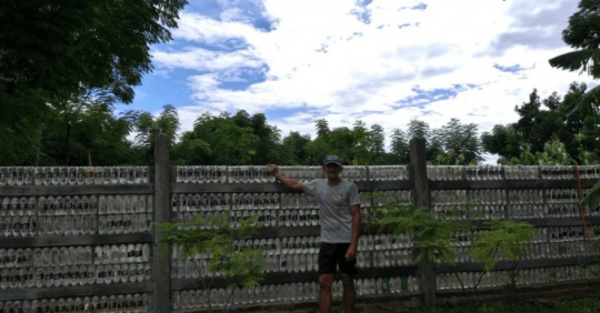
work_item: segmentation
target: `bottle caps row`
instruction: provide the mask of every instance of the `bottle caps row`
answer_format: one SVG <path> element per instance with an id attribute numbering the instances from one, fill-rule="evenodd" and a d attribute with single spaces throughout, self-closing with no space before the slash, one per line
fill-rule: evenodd
<path id="1" fill-rule="evenodd" d="M 62 236 L 81 235 L 98 234 L 102 235 L 109 234 L 125 234 L 146 232 L 150 230 L 153 222 L 153 214 L 147 213 L 137 213 L 135 214 L 81 215 L 39 216 L 0 216 L 0 237 L 16 237 L 49 236 Z"/>
<path id="2" fill-rule="evenodd" d="M 97 213 L 104 214 L 136 213 L 153 212 L 153 195 L 139 194 L 131 195 L 106 195 L 58 196 L 0 197 L 0 216 L 31 215 L 62 215 L 85 214 L 93 214 Z"/>
<path id="3" fill-rule="evenodd" d="M 299 249 L 295 249 L 285 253 L 278 254 L 267 252 L 265 256 L 264 272 L 269 273 L 277 272 L 280 273 L 292 273 L 317 272 L 318 268 L 318 252 L 314 252 L 311 248 L 304 251 Z M 414 264 L 413 248 L 406 249 L 367 251 L 359 251 L 357 258 L 357 265 L 359 269 L 372 268 L 378 268 L 410 266 Z M 206 258 L 192 258 L 194 259 L 177 260 L 172 263 L 172 268 L 171 277 L 179 279 L 193 279 L 217 277 L 223 277 L 223 272 L 214 272 L 210 270 L 210 259 Z"/>
<path id="4" fill-rule="evenodd" d="M 296 209 L 318 209 L 319 207 L 315 197 L 304 193 L 178 193 L 171 195 L 171 208 L 173 212 L 212 212 L 234 210 L 232 211 L 243 210 Z M 398 190 L 396 191 L 384 191 L 375 196 L 368 192 L 360 193 L 362 207 L 371 207 L 371 200 L 376 205 L 381 205 L 396 200 L 410 200 L 413 192 L 409 190 Z"/>
<path id="5" fill-rule="evenodd" d="M 97 265 L 102 264 L 137 263 L 149 262 L 151 255 L 151 249 L 150 244 L 144 243 L 129 244 L 86 246 L 81 246 L 30 248 L 20 248 L 0 249 L 0 268 L 44 267 L 89 264 L 93 264 Z"/>
<path id="6" fill-rule="evenodd" d="M 252 165 L 246 166 L 207 166 L 176 166 L 176 182 L 181 183 L 258 183 L 275 182 L 274 178 L 268 173 L 265 165 L 259 166 Z"/>
<path id="7" fill-rule="evenodd" d="M 85 167 L 26 167 L 19 166 L 15 167 L 0 167 L 0 186 L 45 185 L 141 184 L 149 183 L 149 166 Z M 576 168 L 572 166 L 498 166 L 490 165 L 468 166 L 438 166 L 431 165 L 426 168 L 430 180 L 530 180 L 539 179 L 552 180 L 556 179 L 565 180 L 575 179 L 578 172 L 581 179 L 600 179 L 600 166 L 594 165 L 580 166 Z M 176 179 L 177 183 L 271 183 L 276 180 L 269 174 L 265 165 L 251 165 L 231 166 L 204 165 L 200 166 L 175 166 Z M 373 165 L 371 166 L 344 166 L 342 177 L 354 181 L 408 180 L 408 165 Z M 321 166 L 280 166 L 279 171 L 285 176 L 302 181 L 307 181 L 324 177 Z"/>
<path id="8" fill-rule="evenodd" d="M 272 183 L 276 181 L 273 176 L 269 174 L 265 165 L 218 166 L 176 166 L 176 182 L 181 183 Z M 352 181 L 363 181 L 408 180 L 408 167 L 405 165 L 377 165 L 373 166 L 345 166 L 340 176 Z M 326 178 L 325 177 L 321 166 L 279 166 L 279 172 L 286 177 L 302 181 L 310 181 L 316 179 Z"/>
<path id="9" fill-rule="evenodd" d="M 263 250 L 268 254 L 279 254 L 302 253 L 313 253 L 317 252 L 320 246 L 320 236 L 300 236 L 298 237 L 291 237 L 260 239 L 255 239 L 238 241 L 234 241 L 234 249 L 250 248 Z M 195 254 L 186 259 L 181 259 L 183 246 L 177 245 L 172 245 L 171 259 L 175 262 L 184 262 L 185 260 L 198 259 L 205 259 L 209 257 L 204 254 Z"/>
<path id="10" fill-rule="evenodd" d="M 481 220 L 514 218 L 519 219 L 550 218 L 580 217 L 580 208 L 578 204 L 574 203 L 534 203 L 520 204 L 518 203 L 509 205 L 505 204 L 490 204 L 478 205 L 472 208 L 469 217 L 475 219 Z M 462 206 L 457 204 L 451 205 L 441 205 L 433 203 L 432 211 L 437 212 L 441 215 L 454 214 L 447 217 L 451 219 L 462 219 L 467 217 L 467 213 Z M 596 216 L 600 215 L 600 211 L 594 210 L 585 214 L 589 216 Z M 453 215 L 457 212 L 463 213 L 460 215 Z"/>
<path id="11" fill-rule="evenodd" d="M 283 304 L 309 302 L 314 302 L 318 300 L 319 287 L 317 282 L 292 283 L 265 285 L 261 285 L 254 288 L 236 289 L 230 290 L 222 288 L 195 290 L 185 290 L 173 292 L 171 297 L 173 309 L 182 311 L 216 309 L 222 308 L 229 303 L 235 306 L 247 306 L 271 303 Z M 415 276 L 393 276 L 368 279 L 355 279 L 356 295 L 361 296 L 396 294 L 407 294 L 419 292 L 420 288 L 419 279 Z M 332 295 L 335 300 L 341 300 L 344 292 L 341 280 L 334 280 L 332 287 Z"/>
<path id="12" fill-rule="evenodd" d="M 131 263 L 129 264 L 87 265 L 77 265 L 50 267 L 0 269 L 0 289 L 50 288 L 57 287 L 78 286 L 100 284 L 118 284 L 142 282 L 150 280 L 152 273 L 150 263 Z"/>
<path id="13" fill-rule="evenodd" d="M 0 216 L 13 215 L 52 215 L 93 214 L 97 212 L 101 214 L 108 214 L 153 212 L 153 195 L 99 195 L 20 197 L 0 197 Z M 314 197 L 301 193 L 195 193 L 193 194 L 173 194 L 171 198 L 171 204 L 173 212 L 184 211 L 256 210 L 265 209 L 294 209 L 301 208 L 308 209 L 319 208 Z M 447 206 L 458 205 L 471 200 L 475 206 L 490 204 L 496 205 L 521 204 L 537 204 L 541 207 L 545 205 L 564 204 L 577 205 L 579 201 L 577 189 L 551 189 L 511 190 L 507 192 L 501 189 L 482 190 L 435 190 L 431 192 L 432 204 L 439 206 Z M 376 205 L 399 199 L 410 199 L 412 191 L 403 190 L 383 193 L 383 197 L 377 197 L 373 199 Z M 371 205 L 370 193 L 361 193 L 362 201 L 366 207 Z"/>
<path id="14" fill-rule="evenodd" d="M 208 218 L 209 214 L 213 214 L 219 217 L 227 216 L 229 226 L 234 227 L 238 227 L 242 221 L 247 219 L 254 215 L 258 215 L 258 219 L 254 224 L 264 227 L 291 227 L 318 226 L 319 218 L 318 210 L 299 210 L 295 209 L 291 210 L 278 209 L 276 210 L 249 210 L 228 212 L 224 211 L 211 213 L 205 212 L 198 213 L 190 212 L 181 212 L 173 214 L 172 221 L 176 223 L 184 223 L 192 221 L 198 215 Z M 207 225 L 202 229 L 208 229 L 211 227 Z"/>
<path id="15" fill-rule="evenodd" d="M 203 211 L 241 210 L 279 209 L 308 208 L 306 209 L 319 208 L 315 198 L 303 193 L 285 193 L 283 194 L 275 193 L 196 193 L 194 194 L 173 194 L 171 198 L 171 205 L 173 212 Z"/>
<path id="16" fill-rule="evenodd" d="M 578 172 L 581 179 L 600 179 L 600 166 L 596 165 L 586 165 L 577 167 L 561 165 L 555 166 L 500 166 L 490 165 L 468 166 L 447 166 L 429 165 L 427 168 L 428 179 L 437 181 L 462 180 L 482 181 L 489 180 L 535 180 L 539 179 L 546 180 L 576 180 Z"/>
<path id="17" fill-rule="evenodd" d="M 145 166 L 113 167 L 72 167 L 0 167 L 0 186 L 55 185 L 85 185 L 128 184 L 144 184 L 149 182 L 149 167 Z"/>
<path id="18" fill-rule="evenodd" d="M 72 297 L 34 300 L 0 301 L 0 312 L 21 313 L 39 313 L 43 312 L 64 313 L 99 312 L 110 312 L 123 313 L 127 312 L 134 313 L 144 313 L 151 312 L 151 296 L 147 294 L 128 294 L 101 296 L 83 297 Z"/>
<path id="19" fill-rule="evenodd" d="M 577 189 L 572 188 L 552 189 L 519 189 L 515 190 L 493 189 L 478 189 L 436 190 L 431 191 L 431 201 L 441 204 L 459 204 L 464 202 L 471 201 L 475 204 L 510 204 L 533 203 L 545 204 L 546 203 L 579 203 L 579 193 Z"/>

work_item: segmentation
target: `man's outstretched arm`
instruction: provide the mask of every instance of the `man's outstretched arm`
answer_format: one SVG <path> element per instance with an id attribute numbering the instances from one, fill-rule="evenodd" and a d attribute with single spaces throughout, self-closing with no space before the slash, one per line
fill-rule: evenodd
<path id="1" fill-rule="evenodd" d="M 284 176 L 278 172 L 278 165 L 276 164 L 268 164 L 267 167 L 268 172 L 288 188 L 300 191 L 304 190 L 303 189 L 303 185 L 302 183 L 298 181 Z"/>

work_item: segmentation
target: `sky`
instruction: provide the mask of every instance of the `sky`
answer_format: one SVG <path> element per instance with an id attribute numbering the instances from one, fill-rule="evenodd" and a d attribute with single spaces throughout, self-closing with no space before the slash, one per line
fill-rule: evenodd
<path id="1" fill-rule="evenodd" d="M 315 121 L 326 118 L 330 128 L 350 127 L 359 119 L 369 127 L 376 123 L 384 127 L 388 141 L 394 129 L 407 130 L 409 121 L 416 119 L 428 123 L 431 129 L 440 128 L 456 117 L 464 124 L 475 123 L 480 132 L 490 131 L 494 125 L 514 123 L 519 119 L 513 108 L 527 101 L 534 87 L 543 99 L 555 91 L 563 96 L 571 82 L 584 82 L 590 87 L 597 85 L 589 76 L 550 67 L 548 59 L 573 50 L 562 41 L 562 30 L 568 26 L 568 17 L 577 10 L 578 0 L 262 0 L 192 0 L 180 14 L 177 29 L 172 29 L 173 41 L 151 47 L 153 72 L 144 76 L 142 85 L 135 88 L 136 96 L 133 104 L 117 106 L 117 111 L 141 110 L 158 114 L 167 103 L 178 108 L 182 132 L 191 130 L 196 119 L 205 112 L 217 115 L 225 111 L 234 114 L 241 110 L 265 114 L 268 123 L 280 129 L 282 138 L 295 131 L 315 137 Z"/>

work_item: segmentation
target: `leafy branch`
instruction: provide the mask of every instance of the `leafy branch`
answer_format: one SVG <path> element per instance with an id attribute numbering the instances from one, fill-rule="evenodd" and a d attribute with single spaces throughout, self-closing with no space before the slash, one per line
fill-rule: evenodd
<path id="1" fill-rule="evenodd" d="M 416 264 L 424 259 L 436 262 L 442 262 L 453 265 L 456 252 L 455 244 L 457 241 L 453 234 L 460 232 L 470 232 L 472 228 L 471 221 L 465 217 L 474 216 L 472 203 L 466 203 L 458 209 L 453 210 L 449 209 L 436 213 L 430 212 L 425 208 L 417 206 L 407 200 L 395 199 L 372 209 L 372 211 L 377 218 L 380 226 L 379 231 L 389 233 L 394 236 L 405 235 L 413 237 L 415 246 L 419 248 L 415 261 Z"/>
<path id="2" fill-rule="evenodd" d="M 226 213 L 221 215 L 211 214 L 205 217 L 201 215 L 194 216 L 192 220 L 184 223 L 156 223 L 155 227 L 162 235 L 160 242 L 182 246 L 181 258 L 186 259 L 198 254 L 208 257 L 208 263 L 209 271 L 215 275 L 200 275 L 200 279 L 205 289 L 212 288 L 214 276 L 221 275 L 227 279 L 232 279 L 233 283 L 227 286 L 230 292 L 225 309 L 226 310 L 233 301 L 233 292 L 237 287 L 253 288 L 259 285 L 264 279 L 264 266 L 265 262 L 264 251 L 242 243 L 251 239 L 256 233 L 259 227 L 257 224 L 258 214 L 241 220 L 237 224 L 232 226 L 229 222 L 230 214 Z M 209 292 L 207 298 L 209 309 L 213 309 Z"/>
<path id="3" fill-rule="evenodd" d="M 472 234 L 475 230 L 479 229 L 468 252 L 475 261 L 483 263 L 484 272 L 478 274 L 473 283 L 472 290 L 474 294 L 486 273 L 494 269 L 500 259 L 515 260 L 522 256 L 527 250 L 535 235 L 535 229 L 531 224 L 524 222 L 517 222 L 510 220 L 488 220 L 480 228 L 475 222 L 480 215 L 475 209 L 475 202 L 471 201 L 453 204 L 452 207 L 442 209 L 437 212 L 431 212 L 426 208 L 417 206 L 410 201 L 398 199 L 379 201 L 370 210 L 370 224 L 379 223 L 379 232 L 389 233 L 393 236 L 408 235 L 413 238 L 414 245 L 419 249 L 414 262 L 418 263 L 424 260 L 431 261 L 435 264 L 445 263 L 454 267 L 458 243 L 456 234 L 463 233 Z M 468 287 L 462 280 L 459 274 L 455 273 L 462 290 L 466 291 Z M 374 192 L 373 197 L 382 197 L 386 193 Z M 513 272 L 510 279 L 513 288 L 515 284 Z"/>
<path id="4" fill-rule="evenodd" d="M 509 260 L 515 260 L 522 256 L 528 250 L 529 244 L 535 235 L 535 229 L 531 224 L 524 222 L 517 222 L 510 220 L 492 220 L 485 223 L 490 228 L 481 232 L 476 236 L 471 249 L 471 253 L 475 261 L 484 263 L 484 271 L 490 271 L 496 266 L 499 257 Z"/>

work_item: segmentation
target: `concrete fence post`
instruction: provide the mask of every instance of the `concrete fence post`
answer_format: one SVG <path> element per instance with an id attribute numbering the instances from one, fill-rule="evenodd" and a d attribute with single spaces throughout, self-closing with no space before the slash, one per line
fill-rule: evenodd
<path id="1" fill-rule="evenodd" d="M 158 134 L 155 139 L 154 158 L 154 221 L 158 223 L 166 222 L 170 221 L 170 176 L 169 153 L 169 137 L 163 134 Z M 152 274 L 154 287 L 153 303 L 154 313 L 166 313 L 171 311 L 170 304 L 170 257 L 159 256 L 160 251 L 169 250 L 169 244 L 163 243 L 159 243 L 160 238 L 160 234 L 156 233 L 152 234 L 154 239 L 153 244 Z"/>
<path id="2" fill-rule="evenodd" d="M 426 158 L 425 139 L 421 138 L 413 138 L 410 142 L 410 161 L 413 168 L 414 196 L 414 202 L 416 206 L 428 208 L 431 211 L 430 191 L 428 182 Z M 429 306 L 435 305 L 436 301 L 436 276 L 433 262 L 424 258 L 418 265 L 418 270 L 420 275 L 425 304 Z"/>

